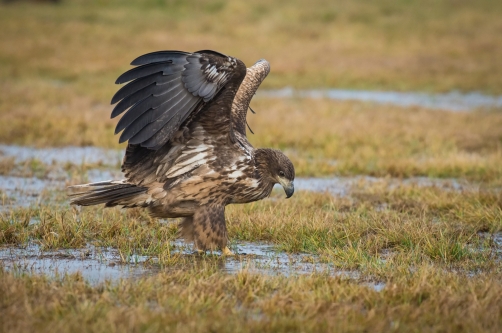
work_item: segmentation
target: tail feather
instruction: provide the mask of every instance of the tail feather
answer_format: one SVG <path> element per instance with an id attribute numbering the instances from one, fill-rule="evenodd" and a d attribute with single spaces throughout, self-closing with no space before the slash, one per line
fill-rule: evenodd
<path id="1" fill-rule="evenodd" d="M 140 206 L 144 207 L 148 205 L 149 197 L 146 187 L 140 187 L 133 184 L 129 184 L 124 180 L 119 181 L 108 181 L 86 184 L 72 186 L 68 187 L 69 191 L 70 203 L 75 205 L 86 206 L 102 204 L 104 203 L 106 207 L 110 207 L 118 205 L 126 207 L 136 207 Z"/>

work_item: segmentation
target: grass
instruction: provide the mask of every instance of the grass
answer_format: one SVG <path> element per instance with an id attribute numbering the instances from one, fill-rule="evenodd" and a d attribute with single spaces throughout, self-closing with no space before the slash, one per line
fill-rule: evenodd
<path id="1" fill-rule="evenodd" d="M 3 79 L 2 91 L 13 86 L 33 90 L 40 86 L 53 92 L 68 87 L 83 99 L 109 100 L 115 88 L 111 84 L 129 62 L 140 54 L 159 49 L 177 49 L 186 50 L 215 49 L 241 58 L 250 65 L 262 57 L 271 61 L 273 71 L 265 87 L 323 87 L 327 86 L 364 89 L 444 91 L 449 90 L 479 90 L 490 93 L 502 93 L 502 67 L 496 56 L 502 52 L 501 22 L 502 5 L 489 0 L 473 1 L 456 0 L 428 1 L 405 0 L 357 1 L 338 1 L 316 0 L 307 6 L 302 1 L 279 1 L 227 2 L 216 0 L 187 3 L 167 0 L 123 1 L 66 1 L 55 5 L 18 3 L 2 5 L 0 20 L 3 33 L 0 39 L 0 75 Z M 53 98 L 45 98 L 45 104 Z"/>
<path id="2" fill-rule="evenodd" d="M 258 112 L 247 119 L 256 134 L 249 137 L 254 146 L 282 148 L 294 162 L 298 176 L 365 175 L 383 178 L 354 184 L 346 198 L 300 191 L 287 201 L 276 191 L 270 200 L 228 207 L 226 213 L 231 243 L 266 242 L 286 254 L 306 253 L 311 261 L 327 264 L 339 271 L 356 272 L 355 276 L 333 276 L 323 273 L 295 276 L 260 275 L 247 268 L 232 276 L 219 269 L 227 259 L 216 256 L 181 255 L 172 244 L 177 232 L 176 224 L 152 220 L 145 211 L 70 207 L 62 190 L 43 190 L 38 203 L 27 208 L 0 206 L 0 248 L 13 248 L 36 244 L 45 252 L 60 249 L 86 249 L 89 245 L 116 249 L 125 268 L 136 254 L 155 258 L 144 265 L 154 275 L 90 285 L 80 274 L 51 277 L 31 274 L 21 267 L 8 268 L 0 259 L 0 332 L 89 331 L 101 332 L 134 331 L 252 332 L 261 331 L 294 332 L 500 332 L 502 325 L 500 234 L 502 230 L 502 115 L 499 110 L 478 110 L 472 113 L 440 112 L 417 107 L 410 108 L 328 100 L 255 98 L 251 106 Z M 224 2 L 215 0 L 186 3 L 178 1 L 62 1 L 52 5 L 22 1 L 0 4 L 0 143 L 57 147 L 71 145 L 119 148 L 108 101 L 117 88 L 112 83 L 137 55 L 159 49 L 213 49 L 242 58 L 248 65 L 263 57 L 272 63 L 272 72 L 263 85 L 266 89 L 290 86 L 301 88 L 328 87 L 363 89 L 437 92 L 455 90 L 502 94 L 502 64 L 495 55 L 502 54 L 501 4 L 490 1 L 330 1 L 316 0 L 307 6 L 299 1 Z M 88 169 L 114 166 L 67 163 L 62 165 L 31 159 L 21 162 L 0 155 L 0 175 L 46 179 L 56 174 L 69 184 L 86 182 Z M 434 186 L 423 186 L 391 178 L 419 177 L 458 178 L 469 185 L 463 190 Z M 2 205 L 16 202 L 2 191 Z M 384 287 L 380 292 L 371 287 L 374 281 Z"/>
<path id="3" fill-rule="evenodd" d="M 188 329 L 194 332 L 255 332 L 261 330 L 277 332 L 341 331 L 406 332 L 414 331 L 447 332 L 496 332 L 501 326 L 500 277 L 495 274 L 483 274 L 473 279 L 435 270 L 429 266 L 423 266 L 415 272 L 392 278 L 392 285 L 379 293 L 370 288 L 341 279 L 315 275 L 293 279 L 253 275 L 245 272 L 235 276 L 226 276 L 214 271 L 187 270 L 161 274 L 139 281 L 124 281 L 116 285 L 89 286 L 77 276 L 68 277 L 60 281 L 52 281 L 42 277 L 30 276 L 15 277 L 12 273 L 0 271 L 0 290 L 3 296 L 0 301 L 5 319 L 0 325 L 4 331 L 37 331 L 41 332 L 87 330 L 98 332 L 130 331 L 139 332 L 165 331 L 184 332 Z"/>
<path id="4" fill-rule="evenodd" d="M 272 71 L 263 88 L 288 86 L 437 91 L 457 89 L 498 94 L 502 92 L 502 68 L 496 56 L 502 52 L 500 15 L 502 6 L 492 1 L 367 1 L 340 1 L 336 3 L 318 0 L 306 7 L 297 1 L 277 2 L 228 3 L 220 1 L 205 1 L 190 6 L 178 1 L 104 1 L 63 1 L 57 4 L 18 2 L 1 5 L 0 27 L 4 33 L 0 37 L 0 137 L 2 143 L 39 146 L 95 146 L 121 148 L 112 134 L 116 121 L 108 119 L 112 108 L 107 103 L 117 88 L 113 83 L 118 74 L 131 67 L 127 64 L 139 54 L 160 49 L 193 50 L 211 48 L 240 57 L 249 64 L 263 57 L 272 63 Z M 254 99 L 253 106 L 260 113 L 248 119 L 257 135 L 250 138 L 255 146 L 270 146 L 288 150 L 300 175 L 307 176 L 363 174 L 377 176 L 408 177 L 412 176 L 453 177 L 501 184 L 502 116 L 498 110 L 482 111 L 472 114 L 440 113 L 432 110 L 324 100 L 306 100 Z M 2 160 L 0 171 L 13 166 Z"/>
<path id="5" fill-rule="evenodd" d="M 364 174 L 374 176 L 410 177 L 419 176 L 450 178 L 459 178 L 500 185 L 502 181 L 502 138 L 502 113 L 495 111 L 480 111 L 472 113 L 440 112 L 417 107 L 411 108 L 378 105 L 358 102 L 340 102 L 328 100 L 292 99 L 256 99 L 252 104 L 258 115 L 249 114 L 248 121 L 256 134 L 248 136 L 254 147 L 275 147 L 284 151 L 293 160 L 298 176 L 353 175 Z M 113 135 L 114 120 L 108 120 L 109 108 L 85 109 L 78 117 L 63 110 L 33 109 L 30 122 L 15 112 L 4 115 L 6 122 L 0 122 L 0 142 L 39 146 L 94 145 L 112 148 L 125 148 L 117 144 L 118 138 Z M 12 168 L 12 162 L 5 159 L 0 170 Z M 46 117 L 53 113 L 55 117 Z"/>
<path id="6" fill-rule="evenodd" d="M 125 330 L 129 331 L 182 330 L 230 332 L 241 326 L 244 331 L 266 330 L 271 331 L 418 331 L 465 332 L 498 331 L 502 325 L 500 300 L 501 286 L 500 246 L 489 236 L 502 231 L 502 202 L 499 192 L 453 191 L 446 189 L 405 184 L 389 187 L 385 181 L 354 186 L 350 197 L 332 197 L 326 194 L 301 192 L 286 201 L 277 192 L 272 199 L 245 205 L 228 206 L 229 237 L 236 243 L 266 241 L 288 253 L 307 252 L 339 269 L 357 270 L 361 276 L 355 279 L 328 276 L 323 273 L 296 277 L 258 275 L 246 270 L 229 276 L 218 268 L 224 258 L 209 256 L 195 260 L 190 256 L 176 254 L 170 245 L 176 234 L 176 224 L 157 223 L 140 210 L 129 210 L 85 208 L 79 211 L 52 203 L 26 209 L 17 209 L 2 215 L 0 223 L 0 243 L 10 246 L 22 246 L 35 241 L 44 249 L 77 248 L 90 244 L 118 249 L 123 259 L 137 254 L 157 257 L 161 272 L 153 276 L 89 286 L 78 274 L 53 279 L 0 268 L 2 328 L 9 331 L 30 331 L 37 327 L 47 330 L 70 331 L 76 328 L 95 331 Z M 365 281 L 377 281 L 386 285 L 381 292 L 374 291 Z"/>
<path id="7" fill-rule="evenodd" d="M 498 166 L 502 157 L 502 114 L 498 112 L 456 113 L 440 112 L 419 108 L 404 108 L 355 102 L 340 102 L 325 100 L 255 100 L 252 105 L 258 114 L 249 116 L 249 122 L 257 135 L 249 137 L 254 146 L 270 146 L 286 149 L 293 161 L 299 174 L 317 176 L 329 174 L 351 175 L 360 174 L 379 176 L 408 177 L 412 176 L 445 177 L 455 177 L 481 181 L 498 181 L 501 175 Z"/>
<path id="8" fill-rule="evenodd" d="M 227 213 L 230 239 L 238 241 L 266 241 L 289 253 L 305 252 L 319 255 L 340 267 L 360 268 L 375 260 L 382 252 L 391 251 L 397 256 L 406 255 L 407 264 L 412 265 L 425 259 L 446 264 L 477 264 L 477 260 L 490 258 L 488 253 L 473 253 L 468 247 L 484 245 L 485 239 L 484 233 L 492 234 L 502 231 L 502 199 L 499 192 L 485 191 L 469 191 L 457 192 L 434 187 L 424 187 L 412 184 L 405 184 L 389 187 L 384 181 L 368 184 L 362 189 L 354 189 L 351 198 L 334 198 L 328 195 L 304 192 L 288 201 L 282 200 L 282 193 L 274 193 L 274 199 L 245 205 L 228 206 Z M 35 240 L 45 249 L 70 248 L 82 247 L 91 242 L 98 246 L 113 247 L 126 254 L 154 255 L 169 261 L 171 248 L 164 246 L 176 237 L 176 224 L 159 223 L 148 216 L 145 210 L 129 210 L 107 209 L 92 207 L 79 209 L 67 208 L 64 196 L 59 197 L 64 206 L 56 206 L 43 204 L 35 208 L 21 208 L 2 215 L 1 222 L 0 244 L 21 246 L 29 240 Z M 341 253 L 348 255 L 354 254 L 354 258 L 340 257 Z M 58 196 L 53 194 L 53 201 L 58 202 Z M 40 221 L 28 225 L 28 221 Z"/>

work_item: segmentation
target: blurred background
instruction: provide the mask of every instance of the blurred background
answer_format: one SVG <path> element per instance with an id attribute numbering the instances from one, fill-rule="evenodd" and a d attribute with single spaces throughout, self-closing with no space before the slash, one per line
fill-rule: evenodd
<path id="1" fill-rule="evenodd" d="M 141 54 L 158 50 L 176 50 L 191 51 L 211 49 L 240 58 L 249 66 L 262 57 L 270 61 L 272 70 L 252 104 L 258 114 L 247 116 L 256 135 L 249 136 L 255 146 L 271 146 L 287 150 L 298 167 L 299 175 L 358 174 L 405 177 L 416 176 L 457 177 L 499 182 L 501 172 L 497 166 L 502 160 L 502 118 L 501 114 L 502 72 L 502 2 L 490 0 L 387 0 L 233 1 L 211 0 L 184 1 L 176 0 L 99 0 L 19 1 L 10 0 L 0 3 L 0 143 L 36 146 L 93 146 L 120 148 L 112 131 L 117 120 L 109 120 L 111 97 L 118 88 L 113 81 L 130 67 L 130 61 Z M 422 94 L 455 93 L 460 99 L 474 92 L 492 103 L 480 108 L 449 110 L 449 106 L 399 105 L 400 94 L 387 104 L 357 99 L 349 100 L 276 93 L 285 86 L 310 93 L 314 89 L 339 89 L 361 92 L 405 92 Z"/>
<path id="2" fill-rule="evenodd" d="M 82 0 L 32 1 L 0 0 L 0 332 L 95 332 L 164 331 L 223 332 L 320 332 L 502 332 L 502 0 L 193 0 Z M 269 199 L 245 205 L 230 205 L 225 210 L 230 246 L 238 255 L 236 259 L 194 255 L 191 248 L 176 240 L 178 228 L 172 219 L 157 224 L 144 209 L 118 210 L 95 206 L 84 208 L 70 207 L 66 189 L 68 185 L 124 178 L 119 168 L 125 149 L 113 132 L 118 119 L 110 119 L 112 95 L 121 87 L 113 83 L 137 56 L 157 50 L 193 51 L 211 49 L 242 59 L 249 67 L 263 57 L 271 63 L 271 72 L 250 104 L 256 113 L 246 117 L 255 134 L 247 133 L 253 146 L 283 149 L 296 166 L 295 195 L 286 201 L 282 190 L 274 191 Z"/>

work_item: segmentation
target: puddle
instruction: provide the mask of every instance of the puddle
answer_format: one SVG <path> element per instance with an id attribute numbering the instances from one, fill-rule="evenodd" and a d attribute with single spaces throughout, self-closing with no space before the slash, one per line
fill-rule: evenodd
<path id="1" fill-rule="evenodd" d="M 401 185 L 414 185 L 422 187 L 438 187 L 447 191 L 476 191 L 480 189 L 479 185 L 453 179 L 437 179 L 422 177 L 417 177 L 405 179 L 389 178 L 380 178 L 365 176 L 349 177 L 311 178 L 295 178 L 295 190 L 300 191 L 326 192 L 332 195 L 343 197 L 349 196 L 354 187 L 359 187 L 363 188 L 375 183 L 382 182 L 389 188 L 395 188 Z M 41 179 L 34 177 L 0 176 L 0 211 L 4 211 L 9 208 L 20 207 L 27 207 L 41 203 L 49 202 L 51 197 L 55 195 L 54 191 L 65 192 L 70 178 L 69 174 L 62 172 L 53 172 L 59 176 Z M 114 179 L 122 179 L 122 173 L 118 170 L 110 170 L 89 169 L 86 174 L 86 182 L 97 182 Z M 276 190 L 281 191 L 280 186 L 276 184 Z"/>
<path id="2" fill-rule="evenodd" d="M 502 107 L 502 96 L 491 96 L 475 92 L 463 94 L 456 91 L 445 93 L 432 94 L 413 92 L 396 92 L 353 90 L 333 89 L 323 89 L 297 90 L 290 88 L 284 88 L 275 90 L 260 90 L 256 93 L 258 97 L 290 98 L 294 97 L 305 98 L 326 98 L 336 100 L 348 100 L 370 102 L 395 105 L 404 107 L 417 106 L 440 110 L 446 110 L 460 112 L 471 111 L 480 108 L 489 108 Z"/>
<path id="3" fill-rule="evenodd" d="M 63 164 L 67 163 L 82 164 L 96 164 L 111 165 L 115 166 L 120 164 L 122 160 L 124 152 L 121 150 L 116 150 L 91 147 L 73 147 L 51 148 L 37 148 L 9 145 L 0 145 L 0 157 L 14 157 L 17 163 L 33 159 L 36 159 L 48 165 L 55 163 Z"/>
<path id="4" fill-rule="evenodd" d="M 488 240 L 492 245 L 491 250 L 491 254 L 495 256 L 495 257 L 498 262 L 502 262 L 502 232 L 498 232 L 493 234 L 486 232 L 479 232 L 478 235 L 481 239 Z M 482 247 L 478 248 L 471 248 L 471 250 L 475 252 L 479 252 L 484 250 Z"/>
<path id="5" fill-rule="evenodd" d="M 26 207 L 40 203 L 44 194 L 48 193 L 50 190 L 64 186 L 64 182 L 48 179 L 43 180 L 35 177 L 22 177 L 0 176 L 0 211 L 5 210 L 6 208 L 15 206 L 20 207 Z"/>
<path id="6" fill-rule="evenodd" d="M 235 274 L 243 270 L 268 275 L 281 275 L 290 276 L 308 274 L 323 274 L 331 276 L 341 276 L 353 279 L 359 279 L 359 274 L 355 271 L 337 270 L 333 265 L 326 263 L 320 263 L 318 257 L 307 254 L 289 254 L 275 250 L 272 245 L 260 243 L 238 243 L 234 248 L 235 252 L 237 256 L 228 258 L 222 270 L 230 274 Z"/>
<path id="7" fill-rule="evenodd" d="M 164 268 L 157 264 L 157 259 L 153 257 L 133 255 L 126 259 L 130 262 L 124 265 L 118 252 L 113 249 L 90 246 L 80 249 L 69 249 L 42 251 L 38 245 L 31 244 L 25 248 L 6 248 L 0 249 L 0 265 L 6 269 L 21 274 L 42 274 L 55 278 L 70 274 L 80 273 L 85 280 L 94 285 L 107 281 L 115 282 L 121 279 L 132 279 L 155 274 L 173 269 L 168 267 Z M 269 244 L 242 242 L 233 247 L 237 256 L 227 257 L 218 257 L 217 264 L 220 271 L 227 274 L 237 274 L 243 271 L 258 274 L 292 276 L 315 274 L 322 274 L 328 276 L 338 276 L 357 281 L 361 275 L 356 271 L 339 270 L 327 263 L 320 263 L 316 256 L 305 254 L 289 254 L 277 251 Z M 190 247 L 179 240 L 175 242 L 175 253 L 186 254 L 194 264 L 203 260 L 203 256 L 193 254 Z M 377 291 L 381 291 L 385 285 L 381 283 L 363 282 L 369 287 Z"/>
<path id="8" fill-rule="evenodd" d="M 403 179 L 397 178 L 381 178 L 366 176 L 355 176 L 351 177 L 310 178 L 295 178 L 295 190 L 304 190 L 318 192 L 326 192 L 336 196 L 348 196 L 355 186 L 360 186 L 364 188 L 365 186 L 377 183 L 384 183 L 388 188 L 392 189 L 402 185 L 415 185 L 421 187 L 436 187 L 451 191 L 480 190 L 478 185 L 455 179 L 442 179 L 422 177 L 415 177 Z"/>
<path id="9" fill-rule="evenodd" d="M 0 176 L 0 212 L 15 207 L 28 207 L 32 205 L 36 205 L 43 202 L 49 202 L 54 195 L 53 191 L 66 192 L 66 188 L 71 177 L 66 172 L 58 172 L 58 170 L 53 170 L 51 175 L 43 179 L 35 177 Z M 114 179 L 122 179 L 122 173 L 118 170 L 111 171 L 95 169 L 87 170 L 86 178 L 88 182 L 97 182 Z"/>
<path id="10" fill-rule="evenodd" d="M 20 274 L 43 274 L 55 278 L 70 274 L 80 273 L 85 280 L 94 285 L 107 281 L 115 281 L 121 278 L 136 278 L 144 275 L 148 273 L 148 269 L 143 265 L 127 264 L 128 265 L 120 264 L 118 254 L 114 251 L 109 249 L 97 248 L 91 246 L 83 249 L 68 249 L 53 251 L 41 251 L 39 247 L 35 245 L 31 245 L 24 249 L 16 248 L 0 249 L 0 265 L 7 269 Z"/>
<path id="11" fill-rule="evenodd" d="M 335 196 L 346 197 L 356 188 L 364 188 L 369 185 L 382 182 L 390 189 L 403 185 L 414 185 L 422 187 L 437 187 L 447 191 L 479 191 L 481 186 L 454 179 L 438 179 L 422 177 L 417 177 L 405 179 L 391 178 L 380 178 L 365 176 L 350 177 L 310 178 L 295 178 L 295 187 L 296 191 L 304 191 L 325 192 Z M 66 192 L 66 188 L 70 180 L 70 176 L 66 173 L 53 171 L 54 177 L 49 176 L 43 179 L 32 177 L 0 176 L 0 211 L 4 211 L 10 208 L 19 207 L 26 207 L 48 202 L 57 194 L 53 191 Z M 89 169 L 86 174 L 86 182 L 97 182 L 114 179 L 122 179 L 122 173 L 118 170 L 111 170 Z M 281 191 L 280 186 L 276 184 L 276 190 Z"/>

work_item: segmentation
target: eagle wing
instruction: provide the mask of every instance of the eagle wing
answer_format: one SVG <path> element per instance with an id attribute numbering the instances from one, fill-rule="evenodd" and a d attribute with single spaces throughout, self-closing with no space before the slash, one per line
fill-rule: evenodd
<path id="1" fill-rule="evenodd" d="M 232 77 L 236 66 L 235 59 L 213 51 L 200 51 L 193 53 L 174 51 L 160 51 L 143 55 L 134 60 L 131 64 L 139 66 L 124 73 L 116 80 L 117 84 L 129 82 L 114 95 L 111 102 L 116 105 L 112 112 L 111 117 L 115 117 L 126 111 L 118 123 L 115 130 L 116 134 L 122 131 L 119 141 L 155 150 L 161 147 L 171 139 L 174 134 L 192 113 L 199 111 L 208 102 L 227 84 Z"/>
<path id="2" fill-rule="evenodd" d="M 269 73 L 270 71 L 270 64 L 264 59 L 260 59 L 252 66 L 248 68 L 245 78 L 241 84 L 232 104 L 232 124 L 234 130 L 245 137 L 246 135 L 246 118 L 250 103 L 252 98 L 255 94 L 260 85 Z"/>
<path id="3" fill-rule="evenodd" d="M 137 185 L 144 185 L 154 182 L 160 183 L 173 181 L 177 177 L 206 162 L 212 156 L 214 145 L 207 142 L 222 141 L 228 134 L 232 134 L 230 103 L 226 108 L 210 107 L 210 103 L 232 78 L 240 65 L 242 73 L 245 69 L 244 65 L 236 59 L 213 51 L 206 50 L 193 53 L 174 51 L 163 51 L 146 54 L 134 60 L 131 64 L 139 66 L 123 74 L 118 78 L 116 83 L 130 82 L 116 93 L 111 104 L 118 103 L 112 112 L 112 118 L 127 110 L 118 123 L 115 132 L 123 131 L 119 142 L 129 141 L 122 167 L 128 181 Z M 211 137 L 202 137 L 197 133 L 188 133 L 188 125 L 192 123 L 202 122 L 205 126 L 205 135 Z"/>

